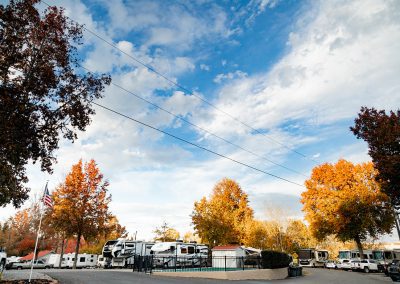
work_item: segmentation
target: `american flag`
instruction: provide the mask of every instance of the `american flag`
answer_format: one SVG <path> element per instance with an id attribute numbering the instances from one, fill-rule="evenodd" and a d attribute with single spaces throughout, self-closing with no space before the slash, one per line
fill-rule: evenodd
<path id="1" fill-rule="evenodd" d="M 43 198 L 43 202 L 46 206 L 51 207 L 53 206 L 53 203 L 51 195 L 50 195 L 48 190 L 47 183 L 45 189 L 45 190 Z"/>

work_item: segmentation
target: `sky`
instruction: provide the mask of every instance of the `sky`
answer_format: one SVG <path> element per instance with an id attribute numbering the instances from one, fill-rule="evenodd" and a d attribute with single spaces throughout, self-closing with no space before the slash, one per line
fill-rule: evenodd
<path id="1" fill-rule="evenodd" d="M 313 167 L 326 162 L 334 163 L 342 158 L 356 163 L 370 161 L 366 142 L 356 139 L 349 129 L 362 106 L 391 110 L 400 108 L 400 3 L 396 1 L 363 0 L 359 1 L 294 1 L 288 0 L 212 1 L 204 0 L 190 1 L 148 0 L 144 1 L 102 0 L 90 1 L 76 0 L 48 1 L 49 5 L 63 6 L 67 15 L 91 31 L 84 31 L 84 43 L 79 49 L 82 65 L 91 71 L 110 74 L 114 84 L 107 88 L 98 103 L 171 134 L 257 169 L 258 171 L 196 147 L 95 106 L 96 114 L 86 132 L 80 132 L 76 142 L 61 141 L 53 174 L 41 173 L 38 164 L 28 166 L 29 185 L 32 197 L 41 193 L 48 179 L 50 192 L 62 182 L 74 163 L 94 159 L 110 183 L 109 191 L 112 195 L 111 210 L 132 235 L 136 232 L 139 239 L 151 239 L 155 228 L 165 221 L 183 234 L 193 230 L 190 217 L 194 202 L 210 194 L 215 184 L 225 177 L 236 180 L 246 193 L 257 218 L 267 219 L 270 211 L 279 209 L 290 218 L 303 218 L 300 196 L 305 189 L 302 185 L 309 176 Z M 0 219 L 4 220 L 16 211 L 10 206 L 0 209 Z M 167 112 L 137 98 L 138 96 L 162 108 Z M 46 4 L 40 3 L 37 7 L 42 11 Z M 99 36 L 115 46 L 110 46 Z"/>

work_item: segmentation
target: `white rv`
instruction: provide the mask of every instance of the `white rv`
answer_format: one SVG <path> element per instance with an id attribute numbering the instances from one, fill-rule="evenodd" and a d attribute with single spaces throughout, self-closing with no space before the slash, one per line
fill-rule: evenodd
<path id="1" fill-rule="evenodd" d="M 95 267 L 97 264 L 97 255 L 95 254 L 88 254 L 84 253 L 86 254 L 78 254 L 78 256 L 76 266 L 78 268 L 86 268 Z M 68 268 L 72 268 L 74 263 L 75 257 L 75 253 L 69 253 L 63 255 L 62 263 L 62 267 Z"/>
<path id="2" fill-rule="evenodd" d="M 206 245 L 193 243 L 184 243 L 180 241 L 174 242 L 162 242 L 154 244 L 151 250 L 153 253 L 153 265 L 160 267 L 194 266 L 202 265 L 207 262 L 208 253 L 209 249 Z"/>
<path id="3" fill-rule="evenodd" d="M 151 249 L 154 244 L 153 242 L 138 241 L 128 240 L 119 240 L 113 247 L 111 251 L 112 260 L 111 261 L 111 267 L 131 267 L 134 265 L 135 257 L 140 256 L 147 256 L 151 254 Z"/>
<path id="4" fill-rule="evenodd" d="M 320 250 L 309 248 L 311 249 L 300 249 L 298 254 L 299 258 L 299 262 L 300 266 L 311 267 L 324 267 L 324 265 L 327 261 L 329 257 L 329 254 L 327 250 Z"/>
<path id="5" fill-rule="evenodd" d="M 7 255 L 3 248 L 1 246 L 0 248 L 0 272 L 2 272 L 5 268 L 7 260 Z"/>

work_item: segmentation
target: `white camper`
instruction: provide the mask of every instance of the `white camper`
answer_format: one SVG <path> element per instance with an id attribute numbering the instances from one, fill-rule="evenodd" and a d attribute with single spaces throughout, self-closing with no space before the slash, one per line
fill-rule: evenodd
<path id="1" fill-rule="evenodd" d="M 97 255 L 93 254 L 88 254 L 84 253 L 86 254 L 78 254 L 78 256 L 76 266 L 78 268 L 84 268 L 95 267 L 97 264 Z M 68 268 L 72 268 L 75 258 L 75 253 L 69 253 L 63 255 L 63 262 L 62 267 Z"/>
<path id="2" fill-rule="evenodd" d="M 299 258 L 299 262 L 300 266 L 311 267 L 324 267 L 324 265 L 327 261 L 329 257 L 329 254 L 327 250 L 320 250 L 309 248 L 311 249 L 300 249 L 298 254 Z"/>
<path id="3" fill-rule="evenodd" d="M 160 267 L 160 266 L 165 267 L 190 266 L 197 266 L 202 265 L 207 262 L 208 251 L 209 251 L 207 246 L 202 244 L 192 243 L 185 243 L 181 241 L 177 241 L 173 242 L 162 242 L 154 244 L 151 250 L 153 253 L 154 265 Z"/>
<path id="4" fill-rule="evenodd" d="M 154 244 L 153 242 L 138 241 L 128 240 L 119 240 L 113 247 L 111 253 L 112 258 L 111 263 L 111 267 L 131 267 L 134 265 L 135 257 L 138 256 L 147 256 L 151 254 L 151 249 Z"/>

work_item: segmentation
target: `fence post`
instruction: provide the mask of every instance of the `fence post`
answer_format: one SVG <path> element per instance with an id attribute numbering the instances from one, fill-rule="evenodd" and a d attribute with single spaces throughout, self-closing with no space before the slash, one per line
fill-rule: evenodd
<path id="1" fill-rule="evenodd" d="M 244 263 L 244 257 L 242 255 L 242 262 L 243 270 L 245 270 Z"/>
<path id="2" fill-rule="evenodd" d="M 227 269 L 226 264 L 226 254 L 224 257 L 224 264 L 225 262 L 224 267 L 225 272 L 226 271 L 226 267 Z"/>
<path id="3" fill-rule="evenodd" d="M 201 272 L 202 261 L 201 254 L 200 256 L 200 269 L 199 269 Z"/>
<path id="4" fill-rule="evenodd" d="M 176 255 L 175 260 L 174 270 L 176 273 L 177 269 L 177 257 Z"/>

